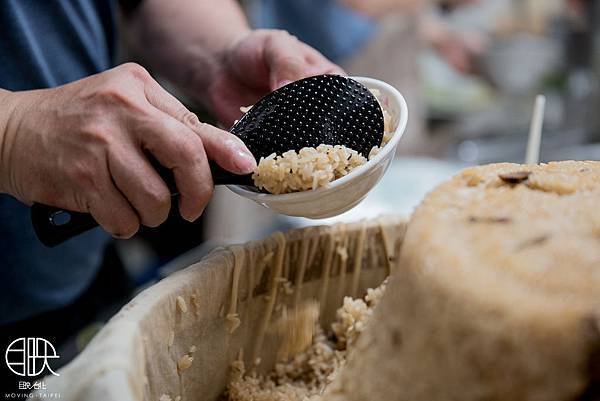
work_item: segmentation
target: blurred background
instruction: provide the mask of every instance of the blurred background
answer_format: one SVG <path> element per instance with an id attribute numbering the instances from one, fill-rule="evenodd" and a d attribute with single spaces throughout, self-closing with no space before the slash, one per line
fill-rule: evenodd
<path id="1" fill-rule="evenodd" d="M 408 128 L 400 143 L 396 161 L 382 181 L 361 205 L 341 216 L 319 221 L 281 216 L 237 196 L 225 188 L 218 188 L 206 213 L 197 223 L 189 224 L 174 215 L 159 229 L 144 230 L 132 240 L 115 242 L 107 250 L 107 262 L 99 280 L 113 288 L 113 293 L 92 289 L 86 296 L 90 314 L 75 327 L 65 329 L 65 339 L 59 351 L 63 364 L 78 352 L 109 317 L 137 292 L 169 274 L 195 262 L 215 247 L 262 237 L 276 230 L 311 225 L 355 220 L 393 213 L 408 216 L 427 191 L 465 166 L 496 162 L 523 162 L 535 96 L 543 93 L 547 98 L 541 154 L 542 161 L 570 159 L 600 159 L 599 75 L 600 71 L 600 14 L 598 2 L 591 0 L 247 0 L 242 3 L 254 27 L 285 29 L 316 48 L 343 67 L 350 75 L 374 77 L 394 85 L 406 97 L 410 111 Z M 211 121 L 211 116 L 189 104 L 206 121 Z"/>

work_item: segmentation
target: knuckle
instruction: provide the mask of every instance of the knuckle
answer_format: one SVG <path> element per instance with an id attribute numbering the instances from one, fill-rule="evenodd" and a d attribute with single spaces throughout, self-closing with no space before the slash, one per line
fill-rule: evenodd
<path id="1" fill-rule="evenodd" d="M 272 48 L 275 41 L 279 36 L 279 34 L 277 30 L 268 30 L 270 31 L 265 31 L 264 42 L 265 48 L 266 46 L 267 51 L 272 51 Z"/>
<path id="2" fill-rule="evenodd" d="M 154 123 L 159 129 L 155 131 L 167 137 L 179 137 L 179 134 L 182 128 L 181 122 L 173 118 L 164 118 L 158 117 L 154 119 Z"/>
<path id="3" fill-rule="evenodd" d="M 112 233 L 115 237 L 126 239 L 130 238 L 138 232 L 139 228 L 139 221 L 136 217 L 132 216 L 123 216 L 119 221 L 117 225 L 116 230 Z"/>
<path id="4" fill-rule="evenodd" d="M 284 54 L 286 55 L 280 55 L 276 60 L 276 61 L 280 66 L 288 68 L 295 68 L 300 66 L 300 60 L 294 55 L 288 54 Z"/>
<path id="5" fill-rule="evenodd" d="M 99 90 L 97 94 L 102 104 L 120 104 L 120 105 L 129 103 L 129 96 L 122 88 L 117 82 L 107 82 Z"/>
<path id="6" fill-rule="evenodd" d="M 97 183 L 97 178 L 98 174 L 89 162 L 85 161 L 77 161 L 70 164 L 68 175 L 70 179 L 74 184 L 76 188 L 79 188 L 87 192 L 96 190 L 98 186 Z"/>
<path id="7" fill-rule="evenodd" d="M 205 158 L 204 155 L 204 150 L 201 144 L 196 141 L 197 138 L 181 138 L 183 139 L 177 142 L 175 150 L 177 154 L 176 156 L 179 157 L 182 162 L 182 165 L 197 166 L 202 164 Z"/>
<path id="8" fill-rule="evenodd" d="M 288 37 L 292 36 L 289 32 L 283 29 L 273 29 L 272 31 L 274 35 L 277 35 L 281 37 Z"/>
<path id="9" fill-rule="evenodd" d="M 104 147 L 105 148 L 109 146 L 111 141 L 111 137 L 107 128 L 101 122 L 99 123 L 92 122 L 82 129 L 82 136 L 85 143 L 87 147 L 94 146 Z"/>
<path id="10" fill-rule="evenodd" d="M 170 196 L 169 192 L 165 189 L 156 189 L 147 191 L 147 198 L 150 203 L 157 206 L 157 208 L 163 209 L 170 204 Z"/>
<path id="11" fill-rule="evenodd" d="M 196 114 L 186 109 L 185 110 L 181 119 L 181 120 L 186 126 L 203 128 L 204 126 L 203 125 Z"/>
<path id="12" fill-rule="evenodd" d="M 144 80 L 145 79 L 149 78 L 150 76 L 149 72 L 144 67 L 139 64 L 133 62 L 129 62 L 124 64 L 123 65 L 124 70 L 129 74 L 135 77 L 136 78 Z"/>
<path id="13" fill-rule="evenodd" d="M 171 205 L 170 194 L 165 190 L 149 190 L 146 195 L 146 201 L 143 213 L 141 213 L 143 217 L 144 226 L 155 227 L 163 223 L 167 219 Z"/>
<path id="14" fill-rule="evenodd" d="M 288 31 L 279 29 L 280 30 L 275 30 L 275 35 L 279 38 L 277 39 L 288 41 L 296 41 L 298 40 L 296 36 L 293 35 L 289 32 Z"/>
<path id="15" fill-rule="evenodd" d="M 201 129 L 203 131 L 209 131 L 211 128 L 210 124 L 207 124 L 209 123 L 199 121 L 198 124 L 199 129 Z"/>
<path id="16" fill-rule="evenodd" d="M 208 136 L 214 135 L 215 133 L 220 131 L 213 126 L 205 122 L 198 121 L 197 130 L 200 134 L 201 140 L 199 144 L 200 146 L 204 146 L 202 144 L 202 138 L 206 138 Z M 234 136 L 236 135 L 230 134 Z"/>

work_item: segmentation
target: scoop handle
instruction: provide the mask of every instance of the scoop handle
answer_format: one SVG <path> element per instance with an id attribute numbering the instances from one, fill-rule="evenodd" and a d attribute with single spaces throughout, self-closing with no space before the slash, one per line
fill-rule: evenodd
<path id="1" fill-rule="evenodd" d="M 58 245 L 99 225 L 94 219 L 91 214 L 71 211 L 42 204 L 34 203 L 31 208 L 30 214 L 33 227 L 38 238 L 46 247 L 53 247 Z M 240 175 L 234 174 L 225 170 L 213 162 L 209 162 L 210 166 L 214 185 L 253 185 L 251 175 Z M 151 163 L 167 185 L 173 197 L 179 196 L 172 172 L 164 167 L 155 162 Z"/>

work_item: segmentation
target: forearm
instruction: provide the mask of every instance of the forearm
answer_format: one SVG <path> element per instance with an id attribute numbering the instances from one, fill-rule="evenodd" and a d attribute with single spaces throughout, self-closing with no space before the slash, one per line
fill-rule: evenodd
<path id="1" fill-rule="evenodd" d="M 0 88 L 0 193 L 10 193 L 12 176 L 10 167 L 11 163 L 10 157 L 11 153 L 10 150 L 12 145 L 11 132 L 11 118 L 16 107 L 16 93 L 6 90 Z"/>
<path id="2" fill-rule="evenodd" d="M 189 86 L 197 90 L 205 88 L 219 65 L 221 56 L 224 50 L 250 30 L 247 21 L 236 0 L 144 0 L 133 14 L 128 17 L 128 34 L 129 41 L 136 55 L 155 71 L 184 89 Z"/>

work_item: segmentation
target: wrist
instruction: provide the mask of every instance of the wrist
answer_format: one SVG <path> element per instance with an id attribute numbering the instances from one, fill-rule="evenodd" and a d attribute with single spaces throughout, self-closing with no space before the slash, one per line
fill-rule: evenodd
<path id="1" fill-rule="evenodd" d="M 14 115 L 16 107 L 16 93 L 7 90 L 0 89 L 0 193 L 11 193 L 10 188 L 11 167 L 10 164 L 12 150 L 13 137 L 12 130 Z"/>
<path id="2" fill-rule="evenodd" d="M 14 151 L 19 129 L 23 116 L 28 113 L 28 109 L 26 100 L 31 98 L 32 91 L 13 92 L 6 90 L 0 89 L 0 193 L 6 193 L 18 197 L 16 192 L 17 184 L 15 166 L 18 161 L 18 156 Z"/>

